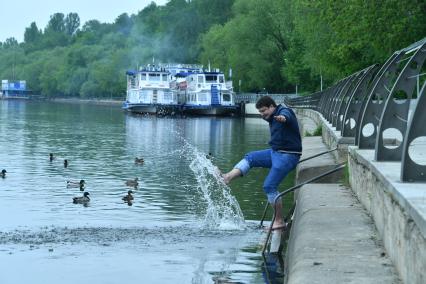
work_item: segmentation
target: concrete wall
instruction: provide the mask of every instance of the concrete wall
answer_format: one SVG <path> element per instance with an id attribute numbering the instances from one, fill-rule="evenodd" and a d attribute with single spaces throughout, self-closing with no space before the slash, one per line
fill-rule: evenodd
<path id="1" fill-rule="evenodd" d="M 354 138 L 346 137 L 341 137 L 338 130 L 337 132 L 333 126 L 318 112 L 312 110 L 306 109 L 296 109 L 296 114 L 299 116 L 309 117 L 318 124 L 322 126 L 322 137 L 324 142 L 328 147 L 330 149 L 339 148 L 333 154 L 337 162 L 340 163 L 347 161 L 348 146 L 354 144 Z"/>
<path id="2" fill-rule="evenodd" d="M 255 106 L 255 103 L 246 103 L 245 106 L 245 115 L 248 116 L 259 116 L 259 113 Z"/>
<path id="3" fill-rule="evenodd" d="M 404 283 L 426 283 L 426 224 L 425 220 L 426 204 L 426 184 L 417 184 L 403 183 L 399 181 L 399 175 L 400 163 L 394 162 L 373 162 L 374 150 L 360 150 L 356 147 L 349 147 L 350 184 L 352 189 L 372 217 L 386 249 L 398 271 Z"/>
<path id="4" fill-rule="evenodd" d="M 400 182 L 400 162 L 374 162 L 374 150 L 361 150 L 354 146 L 354 138 L 344 138 L 340 136 L 340 131 L 336 131 L 316 110 L 297 110 L 298 116 L 305 116 L 311 118 L 322 126 L 322 138 L 324 143 L 331 148 L 337 147 L 339 149 L 335 153 L 335 158 L 337 162 L 349 161 L 349 173 L 351 189 L 371 216 L 377 229 L 379 236 L 383 241 L 386 251 L 404 283 L 426 283 L 426 184 L 419 183 L 413 184 Z"/>

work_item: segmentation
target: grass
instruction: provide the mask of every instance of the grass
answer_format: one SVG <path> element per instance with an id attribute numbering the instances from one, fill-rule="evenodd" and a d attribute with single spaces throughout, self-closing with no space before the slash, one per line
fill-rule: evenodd
<path id="1" fill-rule="evenodd" d="M 307 131 L 305 131 L 304 135 L 305 137 L 318 136 L 322 136 L 322 125 L 318 125 L 314 131 L 315 132 L 311 133 Z"/>
<path id="2" fill-rule="evenodd" d="M 348 187 L 350 187 L 350 176 L 348 162 L 347 164 L 346 162 L 345 167 L 343 170 L 344 172 L 343 177 L 342 184 Z"/>

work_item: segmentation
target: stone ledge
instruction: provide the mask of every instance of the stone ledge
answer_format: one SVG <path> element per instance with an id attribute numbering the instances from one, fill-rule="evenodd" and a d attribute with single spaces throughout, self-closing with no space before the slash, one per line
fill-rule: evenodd
<path id="1" fill-rule="evenodd" d="M 309 184 L 304 186 L 299 190 L 297 207 L 291 233 L 287 255 L 288 260 L 286 278 L 288 284 L 309 283 L 400 283 L 392 263 L 386 255 L 371 221 L 366 212 L 347 188 L 336 184 Z"/>
<path id="2" fill-rule="evenodd" d="M 401 183 L 400 178 L 401 162 L 374 162 L 374 150 L 361 150 L 356 147 L 349 147 L 349 162 L 351 187 L 372 217 L 383 240 L 386 249 L 404 283 L 426 283 L 426 224 L 425 220 L 426 210 L 426 190 L 424 183 Z"/>
<path id="3" fill-rule="evenodd" d="M 401 182 L 400 178 L 401 162 L 378 162 L 374 160 L 374 150 L 369 150 L 359 149 L 352 145 L 349 149 L 349 154 L 352 159 L 356 159 L 358 163 L 360 163 L 369 169 L 385 186 L 383 190 L 389 194 L 407 213 L 415 222 L 426 239 L 426 184 L 422 183 L 411 183 Z"/>

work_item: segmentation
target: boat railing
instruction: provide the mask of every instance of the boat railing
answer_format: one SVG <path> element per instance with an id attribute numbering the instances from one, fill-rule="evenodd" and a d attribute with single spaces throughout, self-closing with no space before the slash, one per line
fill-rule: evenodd
<path id="1" fill-rule="evenodd" d="M 243 103 L 241 102 L 248 103 L 256 103 L 259 98 L 265 95 L 266 94 L 255 93 L 237 93 L 235 97 L 237 103 Z M 273 98 L 276 103 L 285 103 L 286 99 L 292 96 L 294 96 L 294 94 L 267 94 L 269 96 Z"/>

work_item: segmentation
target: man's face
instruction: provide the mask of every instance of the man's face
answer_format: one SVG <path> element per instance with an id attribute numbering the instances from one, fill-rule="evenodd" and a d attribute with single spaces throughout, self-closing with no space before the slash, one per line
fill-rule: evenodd
<path id="1" fill-rule="evenodd" d="M 262 107 L 258 109 L 259 112 L 263 119 L 269 119 L 275 110 L 275 107 L 271 105 L 272 106 L 266 107 Z"/>

